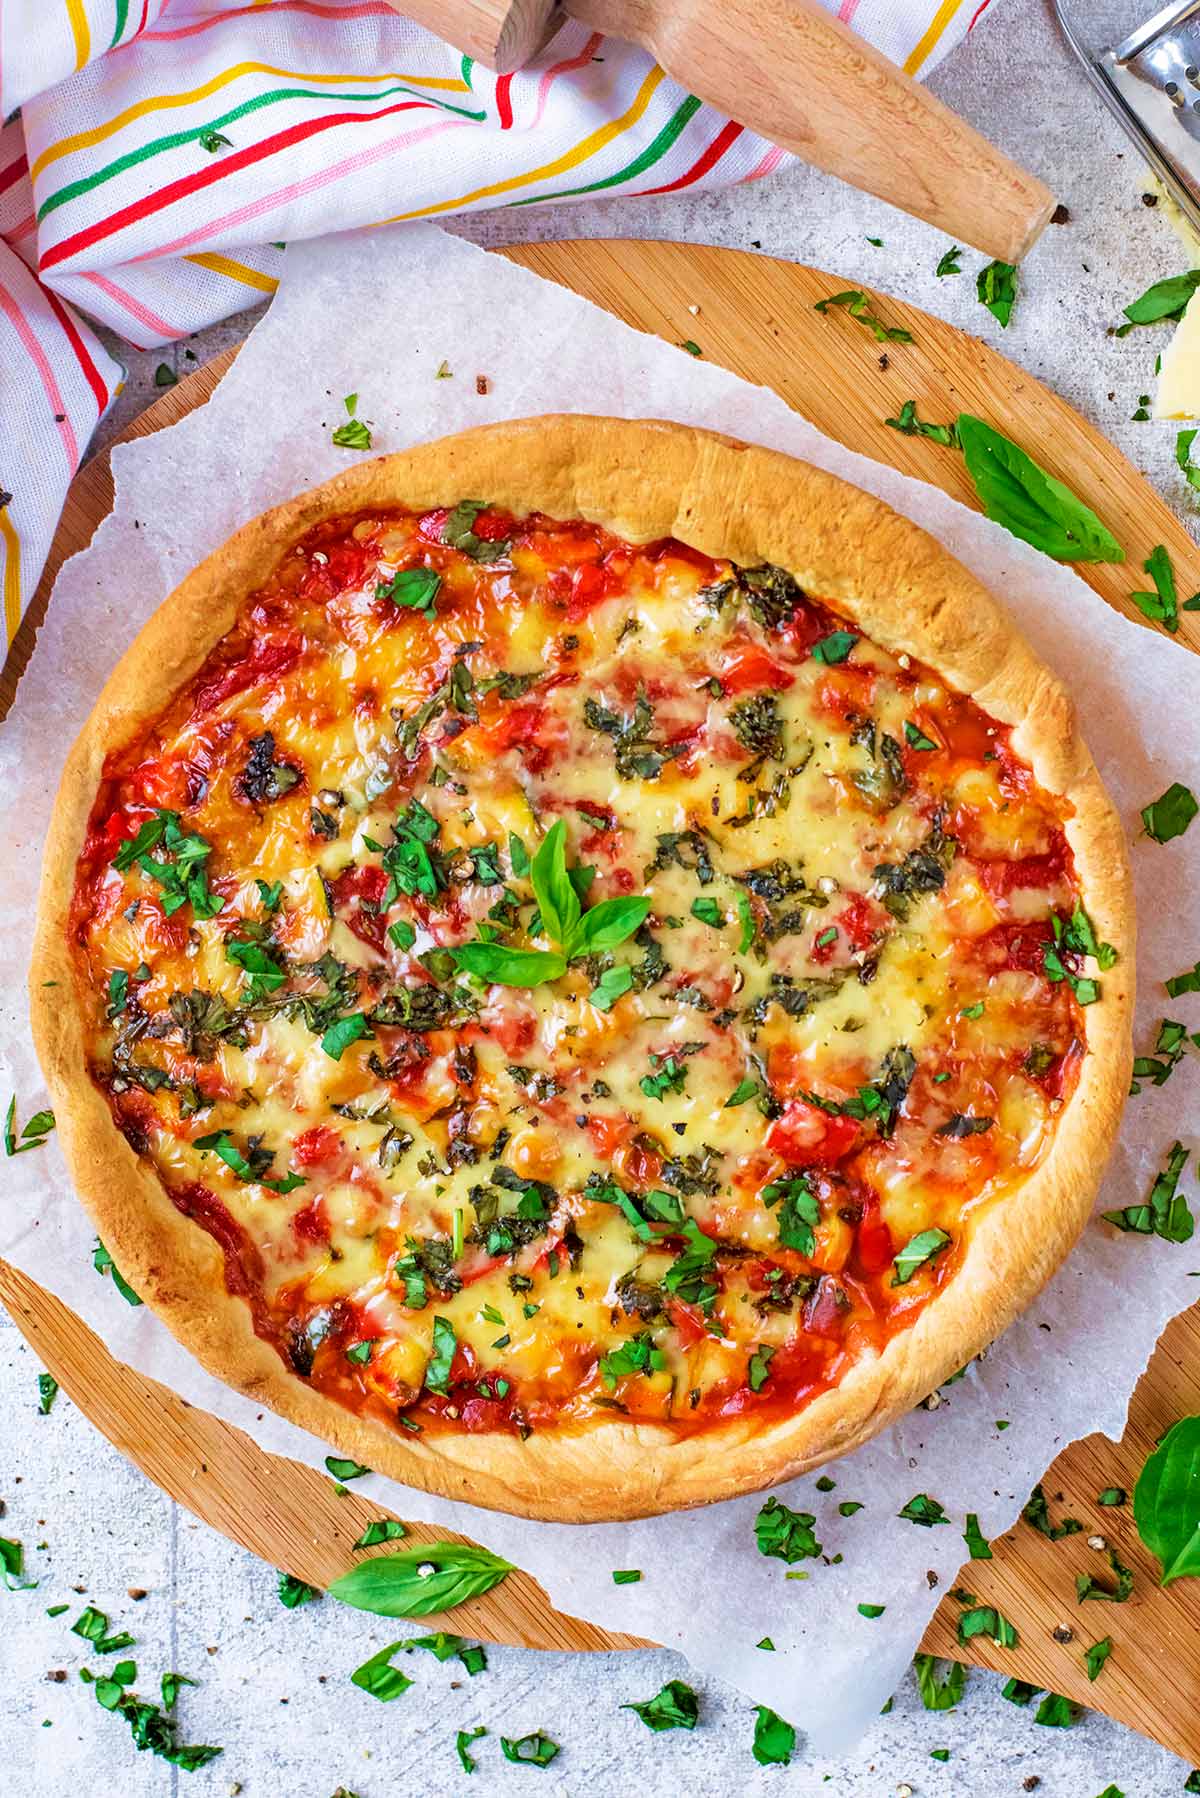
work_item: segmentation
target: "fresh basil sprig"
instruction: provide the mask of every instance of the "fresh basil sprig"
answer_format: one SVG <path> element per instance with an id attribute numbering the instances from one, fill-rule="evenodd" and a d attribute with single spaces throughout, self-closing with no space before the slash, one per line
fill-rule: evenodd
<path id="1" fill-rule="evenodd" d="M 1095 513 L 1016 445 L 978 417 L 963 412 L 957 419 L 957 431 L 967 467 L 987 516 L 1019 538 L 1062 562 L 1122 562 L 1125 552 Z"/>
<path id="2" fill-rule="evenodd" d="M 513 1565 L 484 1549 L 468 1544 L 435 1541 L 362 1561 L 330 1585 L 329 1592 L 345 1604 L 380 1615 L 395 1617 L 417 1617 L 440 1612 L 490 1591 L 513 1571 Z"/>
<path id="3" fill-rule="evenodd" d="M 1165 1586 L 1181 1577 L 1200 1576 L 1200 1417 L 1190 1416 L 1177 1421 L 1145 1462 L 1134 1489 L 1134 1518 L 1141 1539 L 1162 1565 L 1161 1585 Z"/>
<path id="4" fill-rule="evenodd" d="M 604 900 L 584 911 L 566 860 L 565 823 L 560 818 L 547 833 L 530 864 L 530 878 L 540 914 L 543 934 L 557 947 L 550 951 L 518 949 L 491 942 L 475 942 L 451 950 L 457 966 L 494 983 L 515 986 L 535 986 L 559 978 L 575 958 L 614 949 L 635 933 L 650 912 L 650 899 L 638 896 Z"/>

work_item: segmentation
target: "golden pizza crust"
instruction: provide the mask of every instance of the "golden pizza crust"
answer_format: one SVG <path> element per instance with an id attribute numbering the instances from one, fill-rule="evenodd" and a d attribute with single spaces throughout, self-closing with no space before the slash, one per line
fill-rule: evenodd
<path id="1" fill-rule="evenodd" d="M 118 664 L 66 762 L 45 856 L 31 984 L 34 1033 L 68 1162 L 84 1204 L 127 1279 L 209 1371 L 349 1455 L 404 1483 L 491 1508 L 560 1522 L 623 1519 L 719 1500 L 779 1482 L 850 1450 L 913 1407 L 1003 1330 L 1031 1301 L 1075 1242 L 1090 1212 L 1130 1082 L 1135 929 L 1130 875 L 1121 825 L 1077 728 L 1071 700 L 986 591 L 933 537 L 868 494 L 786 455 L 678 424 L 568 415 L 490 426 L 358 465 L 246 525 L 167 597 Z M 961 1267 L 914 1323 L 795 1416 L 763 1425 L 746 1418 L 682 1439 L 659 1426 L 617 1421 L 573 1434 L 412 1436 L 350 1411 L 305 1384 L 253 1330 L 248 1305 L 227 1293 L 219 1246 L 177 1211 L 152 1168 L 124 1139 L 88 1069 L 84 998 L 66 930 L 77 862 L 107 751 L 127 741 L 187 683 L 291 545 L 322 520 L 378 505 L 430 510 L 473 494 L 519 516 L 536 509 L 558 519 L 584 518 L 636 543 L 673 536 L 713 557 L 779 564 L 892 652 L 916 655 L 1005 725 L 1042 786 L 1071 803 L 1067 832 L 1085 904 L 1099 936 L 1119 952 L 1087 1017 L 1088 1053 L 1045 1160 L 1023 1184 L 972 1213 Z"/>

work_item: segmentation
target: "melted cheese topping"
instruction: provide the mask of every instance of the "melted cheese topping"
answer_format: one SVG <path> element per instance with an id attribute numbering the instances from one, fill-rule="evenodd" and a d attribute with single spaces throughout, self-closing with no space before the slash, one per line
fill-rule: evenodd
<path id="1" fill-rule="evenodd" d="M 399 511 L 330 521 L 294 547 L 184 692 L 108 764 L 79 873 L 73 928 L 93 1014 L 92 1069 L 122 1129 L 180 1209 L 222 1246 L 227 1284 L 297 1375 L 344 1403 L 426 1431 L 576 1428 L 631 1414 L 692 1432 L 744 1411 L 764 1420 L 797 1408 L 911 1321 L 959 1265 L 972 1210 L 1023 1182 L 1045 1155 L 1084 1049 L 1082 959 L 1058 938 L 1078 899 L 1061 804 L 1038 787 L 1001 728 L 929 670 L 883 652 L 777 569 L 738 570 L 671 541 L 635 548 L 588 524 L 504 516 L 467 503 L 419 518 Z M 493 984 L 457 964 L 454 949 L 481 940 L 551 955 L 557 946 L 538 910 L 529 861 L 559 820 L 582 917 L 602 902 L 645 896 L 643 924 L 535 985 Z"/>

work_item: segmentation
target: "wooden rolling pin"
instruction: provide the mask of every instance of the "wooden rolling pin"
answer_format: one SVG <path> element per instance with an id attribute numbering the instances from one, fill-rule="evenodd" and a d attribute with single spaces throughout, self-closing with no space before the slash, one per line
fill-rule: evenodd
<path id="1" fill-rule="evenodd" d="M 1015 264 L 1035 242 L 1055 206 L 1051 192 L 814 0 L 566 0 L 566 11 L 593 29 L 643 45 L 678 83 L 748 127 L 815 166 L 877 196 L 994 258 Z M 537 53 L 563 16 L 552 0 L 390 0 L 398 9 L 500 73 L 519 68 Z"/>

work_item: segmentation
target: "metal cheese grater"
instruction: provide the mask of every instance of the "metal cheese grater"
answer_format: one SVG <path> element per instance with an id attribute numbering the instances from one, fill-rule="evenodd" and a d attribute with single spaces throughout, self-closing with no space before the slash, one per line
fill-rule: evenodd
<path id="1" fill-rule="evenodd" d="M 1189 226 L 1200 236 L 1200 0 L 1175 0 L 1129 34 L 1117 47 L 1094 52 L 1085 42 L 1061 0 L 1054 0 L 1054 8 L 1061 30 L 1109 108 L 1178 205 Z"/>

